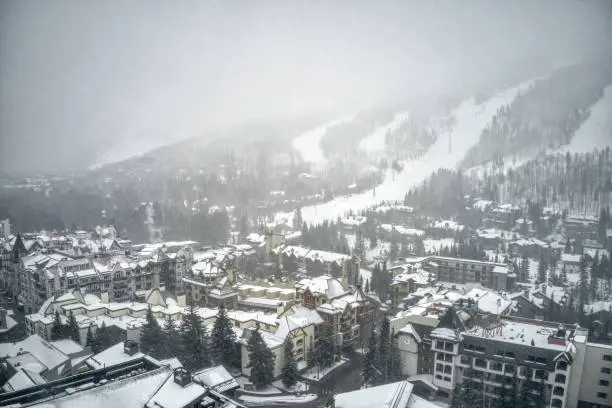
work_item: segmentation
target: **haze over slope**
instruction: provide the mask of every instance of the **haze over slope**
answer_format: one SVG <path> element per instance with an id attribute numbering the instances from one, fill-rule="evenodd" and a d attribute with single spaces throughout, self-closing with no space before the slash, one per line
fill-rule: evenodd
<path id="1" fill-rule="evenodd" d="M 609 1 L 527 0 L 498 3 L 472 1 L 290 2 L 260 1 L 253 2 L 147 1 L 70 1 L 7 0 L 0 3 L 0 143 L 0 171 L 46 171 L 89 166 L 120 143 L 132 139 L 146 151 L 151 134 L 156 144 L 178 140 L 254 118 L 285 117 L 325 111 L 341 116 L 389 101 L 461 88 L 517 68 L 511 62 L 521 58 L 543 67 L 574 60 L 606 48 L 610 41 L 610 5 Z"/>

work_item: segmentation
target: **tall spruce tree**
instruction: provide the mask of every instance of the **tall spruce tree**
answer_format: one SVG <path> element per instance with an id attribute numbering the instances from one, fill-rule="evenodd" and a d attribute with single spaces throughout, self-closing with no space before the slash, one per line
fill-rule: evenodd
<path id="1" fill-rule="evenodd" d="M 315 355 L 316 364 L 323 368 L 330 367 L 333 363 L 335 353 L 335 349 L 334 338 L 332 337 L 331 328 L 325 324 L 321 326 L 321 331 L 316 349 L 315 350 Z"/>
<path id="2" fill-rule="evenodd" d="M 389 319 L 385 316 L 382 322 L 380 331 L 379 342 L 379 346 L 378 359 L 377 366 L 383 377 L 382 380 L 386 383 L 388 380 L 391 369 L 391 359 L 392 355 L 391 351 L 390 332 L 390 324 Z"/>
<path id="3" fill-rule="evenodd" d="M 70 339 L 71 339 L 77 343 L 80 344 L 80 330 L 74 314 L 70 311 L 68 317 L 68 331 Z"/>
<path id="4" fill-rule="evenodd" d="M 181 343 L 177 340 L 180 336 L 180 332 L 181 331 L 177 330 L 176 323 L 172 318 L 170 314 L 167 314 L 165 319 L 163 323 L 162 331 L 163 337 L 163 342 L 165 350 L 164 352 L 166 358 L 177 357 L 180 353 L 180 347 Z"/>
<path id="5" fill-rule="evenodd" d="M 201 317 L 196 312 L 194 305 L 190 302 L 188 314 L 183 315 L 180 342 L 181 342 L 180 359 L 184 366 L 189 370 L 199 369 L 208 364 L 209 360 L 208 345 L 208 341 Z"/>
<path id="6" fill-rule="evenodd" d="M 94 340 L 94 344 L 92 346 L 92 352 L 96 354 L 101 352 L 108 348 L 112 345 L 112 337 L 108 328 L 104 321 L 98 329 L 95 334 Z"/>
<path id="7" fill-rule="evenodd" d="M 282 381 L 284 385 L 288 388 L 292 387 L 297 383 L 299 376 L 297 365 L 294 354 L 293 349 L 293 344 L 292 340 L 288 336 L 285 342 L 284 349 L 284 353 L 285 361 L 284 366 L 282 372 Z"/>
<path id="8" fill-rule="evenodd" d="M 376 383 L 377 374 L 376 365 L 377 343 L 377 335 L 375 330 L 372 330 L 369 340 L 368 344 L 368 348 L 364 357 L 362 374 L 364 385 L 369 386 L 374 386 Z"/>
<path id="9" fill-rule="evenodd" d="M 149 307 L 146 314 L 146 321 L 141 330 L 140 343 L 140 349 L 142 352 L 155 358 L 162 358 L 164 353 L 163 340 L 164 340 L 161 329 L 157 321 L 152 312 L 151 306 Z"/>
<path id="10" fill-rule="evenodd" d="M 51 339 L 54 340 L 58 340 L 62 339 L 66 337 L 66 331 L 64 325 L 62 324 L 60 316 L 59 311 L 55 311 L 54 318 L 52 325 L 51 332 Z"/>
<path id="11" fill-rule="evenodd" d="M 211 345 L 215 362 L 218 364 L 222 363 L 223 364 L 230 365 L 234 363 L 237 357 L 236 348 L 236 336 L 232 328 L 232 325 L 228 317 L 225 307 L 221 304 L 218 311 L 217 316 L 211 334 Z"/>
<path id="12" fill-rule="evenodd" d="M 274 365 L 275 363 L 273 354 L 267 346 L 264 341 L 259 330 L 259 325 L 257 325 L 254 331 L 253 330 L 247 344 L 247 349 L 249 357 L 249 361 L 247 368 L 251 369 L 250 377 L 252 382 L 256 389 L 262 389 L 268 386 L 273 380 Z"/>
<path id="13" fill-rule="evenodd" d="M 86 345 L 88 348 L 89 346 L 92 350 L 95 342 L 95 338 L 90 326 L 88 326 L 86 337 Z"/>

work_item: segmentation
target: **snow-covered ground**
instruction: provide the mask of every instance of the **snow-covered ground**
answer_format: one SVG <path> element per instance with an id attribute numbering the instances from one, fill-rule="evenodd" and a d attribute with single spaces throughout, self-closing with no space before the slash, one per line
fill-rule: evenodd
<path id="1" fill-rule="evenodd" d="M 293 140 L 292 143 L 293 148 L 299 152 L 305 162 L 317 164 L 323 164 L 326 160 L 320 146 L 320 140 L 326 133 L 329 128 L 341 124 L 352 121 L 355 116 L 347 116 L 335 120 L 314 129 L 305 132 Z"/>
<path id="2" fill-rule="evenodd" d="M 304 378 L 312 380 L 317 380 L 321 379 L 330 373 L 334 370 L 347 363 L 349 360 L 342 358 L 329 367 L 326 367 L 322 369 L 318 367 L 314 367 L 309 369 L 302 374 Z"/>
<path id="3" fill-rule="evenodd" d="M 380 152 L 385 150 L 385 137 L 388 132 L 396 129 L 406 120 L 410 117 L 409 113 L 401 113 L 395 114 L 392 121 L 376 129 L 370 134 L 361 140 L 359 144 L 359 149 L 369 152 Z"/>
<path id="4" fill-rule="evenodd" d="M 570 152 L 570 154 L 592 152 L 595 148 L 604 149 L 612 144 L 612 117 L 609 112 L 612 112 L 612 84 L 605 88 L 603 97 L 592 106 L 590 115 L 584 123 L 580 126 L 569 144 L 558 149 L 546 149 L 545 153 L 549 154 Z M 536 154 L 519 156 L 509 155 L 504 157 L 504 164 L 502 168 L 498 165 L 493 167 L 492 163 L 483 164 L 467 170 L 468 174 L 479 177 L 484 177 L 485 171 L 490 174 L 495 170 L 499 173 L 503 172 L 505 175 L 509 171 L 521 166 L 536 157 Z M 502 195 L 503 202 L 503 192 L 500 192 Z"/>
<path id="5" fill-rule="evenodd" d="M 570 143 L 564 150 L 573 153 L 579 153 L 590 152 L 597 148 L 601 149 L 612 145 L 612 84 L 605 88 L 603 97 L 592 107 L 590 116 L 579 128 L 576 132 Z"/>
<path id="6" fill-rule="evenodd" d="M 453 246 L 455 242 L 454 238 L 445 238 L 441 239 L 424 239 L 423 242 L 425 250 L 427 253 L 431 252 L 435 252 L 440 250 L 443 248 L 447 247 L 449 248 Z"/>
<path id="7" fill-rule="evenodd" d="M 461 161 L 470 148 L 477 143 L 483 130 L 490 122 L 498 109 L 511 103 L 518 93 L 529 87 L 533 81 L 528 81 L 516 87 L 503 92 L 480 104 L 476 104 L 473 98 L 464 101 L 452 114 L 455 120 L 455 125 L 451 131 L 442 131 L 437 140 L 419 160 L 405 161 L 403 169 L 400 174 L 388 169 L 384 182 L 373 190 L 359 194 L 338 197 L 326 203 L 313 205 L 301 208 L 303 220 L 309 224 L 317 225 L 326 220 L 331 221 L 343 216 L 350 210 L 360 211 L 373 206 L 383 201 L 396 201 L 402 199 L 409 188 L 416 186 L 439 168 L 455 168 Z M 291 226 L 293 213 L 277 213 L 276 222 L 288 222 Z M 448 148 L 448 137 L 452 139 L 452 152 Z M 309 147 L 313 144 L 311 140 Z"/>

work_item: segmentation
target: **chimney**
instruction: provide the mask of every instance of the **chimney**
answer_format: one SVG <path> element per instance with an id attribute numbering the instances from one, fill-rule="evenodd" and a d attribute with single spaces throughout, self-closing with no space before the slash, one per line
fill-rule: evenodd
<path id="1" fill-rule="evenodd" d="M 182 387 L 184 387 L 190 384 L 192 380 L 190 372 L 185 369 L 181 367 L 177 367 L 179 368 L 174 369 L 174 382 Z"/>
<path id="2" fill-rule="evenodd" d="M 132 356 L 138 352 L 138 344 L 136 341 L 130 340 L 126 340 L 124 343 L 124 351 L 126 355 Z"/>

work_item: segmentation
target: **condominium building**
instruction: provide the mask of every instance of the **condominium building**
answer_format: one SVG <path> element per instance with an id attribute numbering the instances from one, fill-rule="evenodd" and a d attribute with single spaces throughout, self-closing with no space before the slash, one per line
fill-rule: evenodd
<path id="1" fill-rule="evenodd" d="M 477 390 L 481 391 L 485 401 L 498 398 L 502 393 L 502 389 L 511 387 L 516 378 L 520 387 L 527 387 L 530 393 L 541 395 L 548 406 L 554 408 L 593 407 L 606 408 L 611 406 L 611 395 L 612 346 L 587 342 L 588 331 L 577 326 L 514 317 L 489 315 L 479 320 L 470 328 L 460 332 L 446 328 L 439 328 L 431 332 L 432 348 L 435 352 L 434 385 L 438 387 L 443 398 L 450 396 L 454 386 L 470 377 Z"/>
<path id="2" fill-rule="evenodd" d="M 390 269 L 394 276 L 405 273 L 408 266 L 419 266 L 431 273 L 435 276 L 437 281 L 464 284 L 474 283 L 493 289 L 506 291 L 511 290 L 514 285 L 516 277 L 511 265 L 468 259 L 437 256 L 427 256 L 425 257 L 409 258 L 405 259 L 403 263 L 395 266 Z"/>

